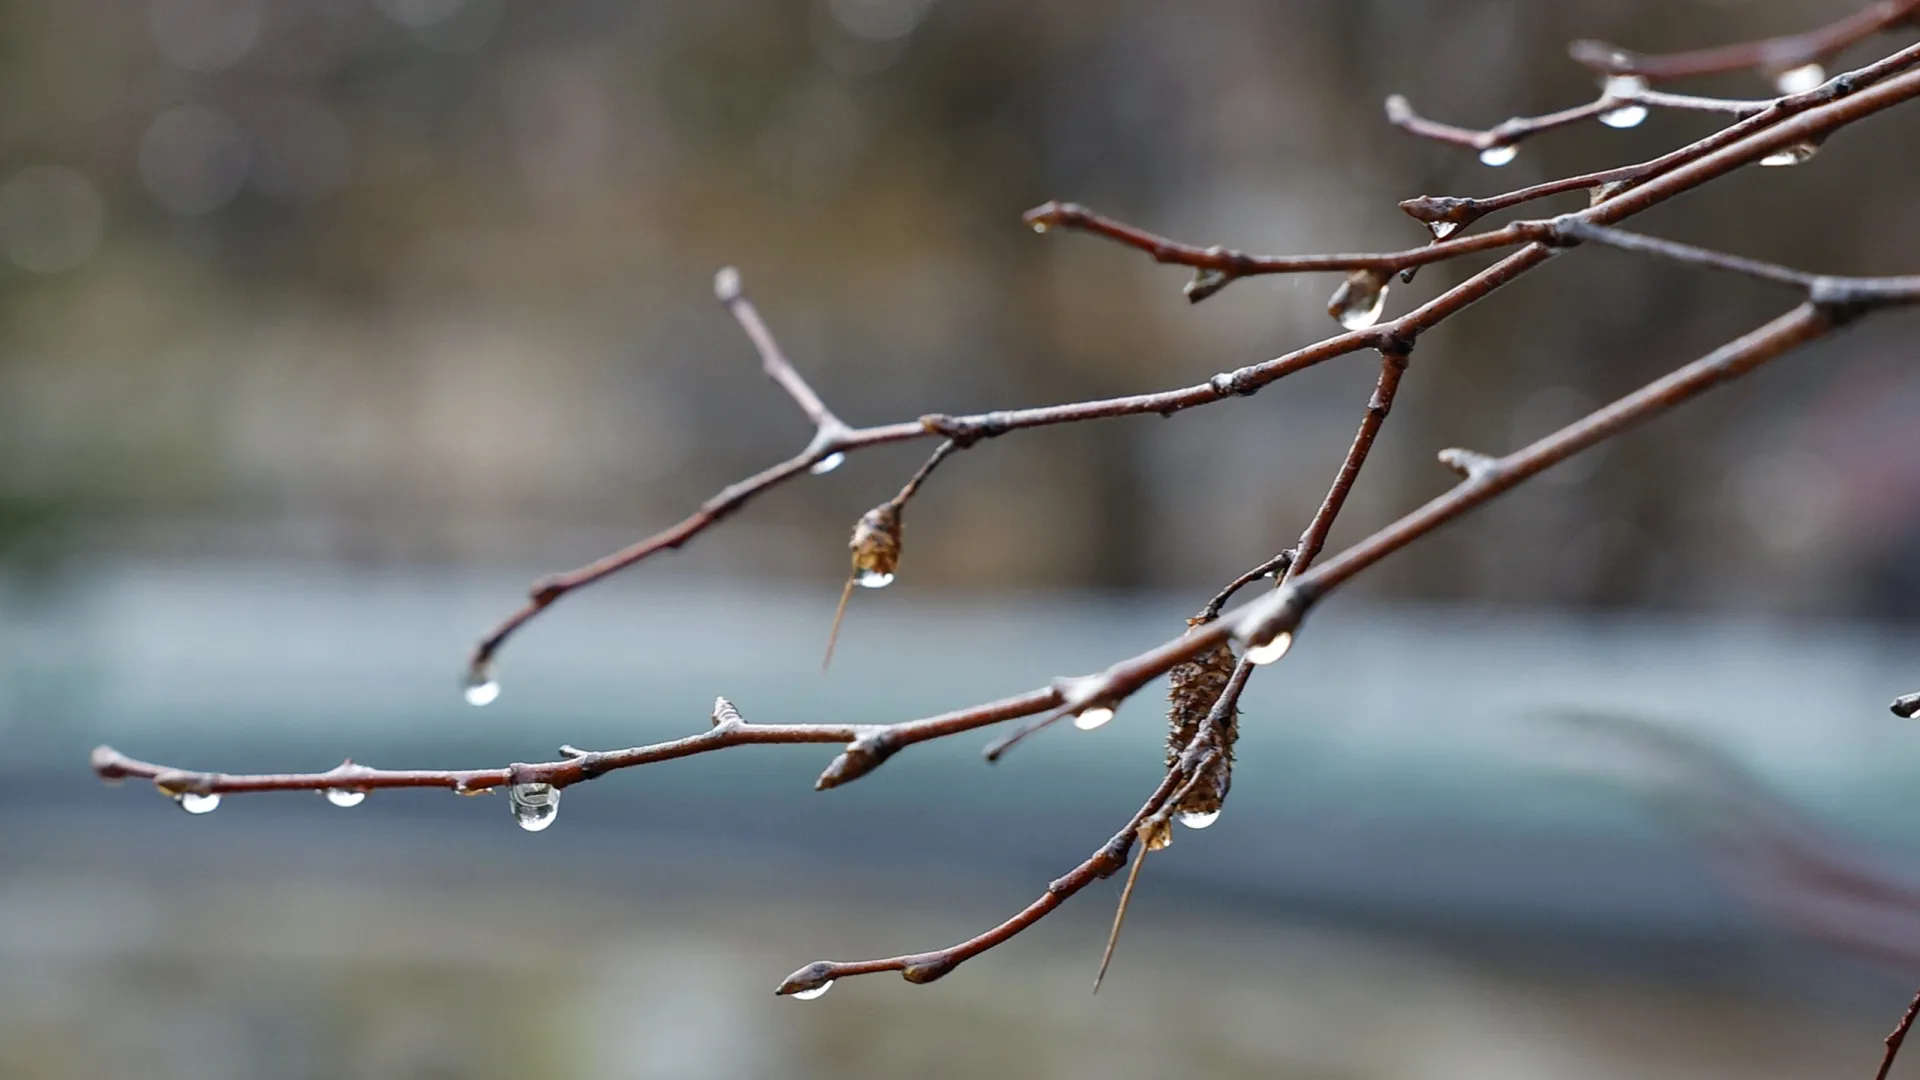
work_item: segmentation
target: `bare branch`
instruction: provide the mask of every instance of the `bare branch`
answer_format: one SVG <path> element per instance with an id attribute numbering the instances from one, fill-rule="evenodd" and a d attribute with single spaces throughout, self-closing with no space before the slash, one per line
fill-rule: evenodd
<path id="1" fill-rule="evenodd" d="M 1804 33 L 1691 51 L 1657 55 L 1637 54 L 1603 42 L 1583 40 L 1571 44 L 1568 51 L 1575 61 L 1600 73 L 1639 76 L 1652 82 L 1755 69 L 1774 75 L 1810 64 L 1823 63 L 1851 45 L 1913 19 L 1920 10 L 1920 0 L 1883 0 L 1830 24 Z"/>
<path id="2" fill-rule="evenodd" d="M 847 426 L 835 416 L 792 365 L 750 301 L 744 296 L 738 271 L 732 267 L 725 267 L 715 274 L 715 295 L 734 316 L 759 353 L 765 373 L 788 392 L 823 437 L 846 430 Z"/>

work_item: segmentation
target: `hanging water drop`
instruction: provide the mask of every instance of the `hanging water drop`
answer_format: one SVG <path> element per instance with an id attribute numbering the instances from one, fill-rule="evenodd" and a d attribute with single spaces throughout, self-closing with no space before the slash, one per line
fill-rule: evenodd
<path id="1" fill-rule="evenodd" d="M 815 463 L 809 467 L 809 472 L 814 475 L 824 475 L 832 472 L 840 466 L 845 460 L 846 455 L 842 452 L 835 452 Z"/>
<path id="2" fill-rule="evenodd" d="M 1387 290 L 1386 277 L 1378 271 L 1362 269 L 1352 272 L 1329 299 L 1328 311 L 1346 330 L 1362 330 L 1376 324 L 1383 310 Z"/>
<path id="3" fill-rule="evenodd" d="M 1183 811 L 1176 815 L 1176 820 L 1182 825 L 1195 830 L 1204 829 L 1216 822 L 1220 816 L 1220 811 L 1216 809 L 1208 812 L 1201 812 Z"/>
<path id="4" fill-rule="evenodd" d="M 509 789 L 509 803 L 514 819 L 525 831 L 538 832 L 548 828 L 554 821 L 561 792 L 550 784 L 534 782 L 511 785 Z"/>
<path id="5" fill-rule="evenodd" d="M 1813 157 L 1818 149 L 1818 145 L 1811 141 L 1801 141 L 1782 148 L 1761 159 L 1757 164 L 1767 167 L 1780 167 L 1797 165 Z"/>
<path id="6" fill-rule="evenodd" d="M 1826 81 L 1826 72 L 1820 63 L 1809 63 L 1781 71 L 1775 77 L 1775 88 L 1781 95 L 1788 95 L 1801 93 L 1814 89 Z"/>
<path id="7" fill-rule="evenodd" d="M 789 996 L 796 1000 L 806 1001 L 818 999 L 827 993 L 833 986 L 836 980 L 827 980 L 819 985 L 808 989 L 795 991 Z M 1044 226 L 1036 224 L 1035 231 L 1045 231 Z"/>
<path id="8" fill-rule="evenodd" d="M 1613 128 L 1624 129 L 1637 126 L 1645 120 L 1648 114 L 1647 108 L 1637 103 L 1631 103 L 1599 114 L 1599 118 L 1602 123 Z M 1645 80 L 1636 75 L 1615 75 L 1608 78 L 1603 85 L 1603 94 L 1608 97 L 1628 98 L 1648 88 Z"/>
<path id="9" fill-rule="evenodd" d="M 1080 710 L 1073 718 L 1073 723 L 1076 728 L 1083 731 L 1089 731 L 1099 728 L 1113 719 L 1115 712 L 1113 708 L 1103 705 L 1094 705 Z"/>
<path id="10" fill-rule="evenodd" d="M 1459 229 L 1459 222 L 1444 220 L 1426 222 L 1427 227 L 1435 241 L 1443 241 Z"/>
<path id="11" fill-rule="evenodd" d="M 1482 164 L 1491 167 L 1502 167 L 1514 161 L 1517 156 L 1517 147 L 1510 145 L 1495 145 L 1481 151 L 1479 158 Z"/>
<path id="12" fill-rule="evenodd" d="M 491 664 L 483 664 L 473 669 L 470 674 L 464 690 L 464 699 L 471 707 L 482 707 L 489 705 L 500 696 L 500 684 L 494 676 Z"/>
<path id="13" fill-rule="evenodd" d="M 894 573 L 872 570 L 862 570 L 857 573 L 856 582 L 864 588 L 875 589 L 887 587 L 896 579 Z"/>
<path id="14" fill-rule="evenodd" d="M 1246 659 L 1255 666 L 1270 664 L 1282 658 L 1289 651 L 1294 637 L 1291 632 L 1282 632 L 1264 644 L 1249 647 L 1245 654 Z"/>
<path id="15" fill-rule="evenodd" d="M 212 812 L 220 805 L 221 795 L 217 793 L 182 792 L 175 796 L 175 800 L 182 810 L 193 815 L 202 815 Z"/>
<path id="16" fill-rule="evenodd" d="M 366 799 L 368 792 L 363 789 L 341 788 L 328 788 L 324 793 L 328 802 L 334 806 L 342 808 L 350 808 L 358 805 Z"/>

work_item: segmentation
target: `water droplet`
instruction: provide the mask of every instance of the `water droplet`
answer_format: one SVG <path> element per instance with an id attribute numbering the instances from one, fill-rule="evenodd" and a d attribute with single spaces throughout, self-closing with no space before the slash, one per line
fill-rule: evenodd
<path id="1" fill-rule="evenodd" d="M 883 588 L 891 584 L 895 579 L 895 574 L 888 572 L 883 572 L 872 570 L 860 570 L 856 577 L 856 583 L 863 587 L 873 589 Z"/>
<path id="2" fill-rule="evenodd" d="M 212 812 L 220 805 L 221 795 L 216 793 L 183 792 L 175 796 L 175 801 L 186 812 L 193 815 L 202 815 Z"/>
<path id="3" fill-rule="evenodd" d="M 1089 731 L 1099 728 L 1113 719 L 1115 712 L 1113 708 L 1102 705 L 1094 705 L 1083 709 L 1074 716 L 1073 721 L 1075 727 L 1080 730 Z"/>
<path id="4" fill-rule="evenodd" d="M 1032 231 L 1038 234 L 1043 234 L 1049 231 L 1049 226 L 1047 222 L 1043 220 L 1034 220 L 1031 224 Z"/>
<path id="5" fill-rule="evenodd" d="M 1427 222 L 1426 225 L 1435 241 L 1445 240 L 1459 229 L 1459 222 L 1442 220 L 1438 221 Z"/>
<path id="6" fill-rule="evenodd" d="M 509 789 L 509 802 L 512 814 L 520 827 L 530 832 L 537 832 L 548 828 L 554 821 L 561 792 L 547 783 L 536 783 L 513 784 Z"/>
<path id="7" fill-rule="evenodd" d="M 833 986 L 836 980 L 828 980 L 817 986 L 809 989 L 795 991 L 789 996 L 797 1000 L 805 1001 L 818 999 L 828 992 Z M 1044 226 L 1036 225 L 1036 231 L 1044 231 Z"/>
<path id="8" fill-rule="evenodd" d="M 1164 821 L 1160 821 L 1156 827 L 1146 832 L 1143 838 L 1147 850 L 1152 851 L 1162 850 L 1170 846 L 1173 841 L 1172 830 L 1166 825 Z"/>
<path id="9" fill-rule="evenodd" d="M 1501 167 L 1513 162 L 1517 156 L 1517 147 L 1510 145 L 1497 145 L 1482 150 L 1478 158 L 1484 166 Z"/>
<path id="10" fill-rule="evenodd" d="M 1810 141 L 1801 141 L 1778 150 L 1761 159 L 1757 164 L 1767 167 L 1777 167 L 1797 165 L 1813 157 L 1818 149 L 1818 145 Z"/>
<path id="11" fill-rule="evenodd" d="M 1247 660 L 1254 665 L 1267 665 L 1280 659 L 1289 651 L 1294 637 L 1291 632 L 1282 632 L 1266 643 L 1248 648 L 1245 655 Z"/>
<path id="12" fill-rule="evenodd" d="M 1387 287 L 1384 275 L 1372 270 L 1357 270 L 1350 274 L 1331 297 L 1328 306 L 1329 313 L 1347 330 L 1358 330 L 1368 328 L 1377 322 L 1383 310 Z"/>
<path id="13" fill-rule="evenodd" d="M 329 788 L 324 793 L 328 802 L 337 807 L 346 808 L 357 806 L 366 799 L 368 792 L 363 789 L 339 788 Z"/>
<path id="14" fill-rule="evenodd" d="M 1624 129 L 1637 126 L 1645 120 L 1648 114 L 1647 108 L 1638 104 L 1629 104 L 1600 114 L 1599 118 L 1602 123 L 1613 128 Z M 1627 97 L 1645 90 L 1647 85 L 1643 78 L 1632 75 L 1615 75 L 1608 78 L 1603 85 L 1603 94 L 1610 97 Z"/>
<path id="15" fill-rule="evenodd" d="M 474 670 L 470 675 L 464 690 L 464 699 L 471 707 L 482 707 L 489 705 L 499 697 L 500 686 L 492 671 L 491 665 L 482 665 Z"/>
<path id="16" fill-rule="evenodd" d="M 1180 824 L 1195 830 L 1204 829 L 1216 822 L 1220 816 L 1219 810 L 1204 812 L 1194 812 L 1184 811 L 1177 814 L 1176 819 Z"/>
<path id="17" fill-rule="evenodd" d="M 1785 95 L 1802 93 L 1813 89 L 1826 81 L 1826 72 L 1820 63 L 1809 63 L 1782 71 L 1775 76 L 1775 87 L 1779 93 Z"/>
<path id="18" fill-rule="evenodd" d="M 809 468 L 809 472 L 814 475 L 824 475 L 832 472 L 840 466 L 845 460 L 846 455 L 842 452 L 835 452 L 815 463 Z"/>

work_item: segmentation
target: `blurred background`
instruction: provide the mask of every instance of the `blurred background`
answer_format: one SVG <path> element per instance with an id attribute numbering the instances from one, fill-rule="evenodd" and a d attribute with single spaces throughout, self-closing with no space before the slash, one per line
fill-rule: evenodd
<path id="1" fill-rule="evenodd" d="M 721 486 L 798 450 L 810 432 L 711 295 L 712 272 L 733 264 L 797 366 L 852 424 L 1184 386 L 1327 336 L 1332 274 L 1249 280 L 1189 306 L 1180 271 L 1081 235 L 1032 235 L 1019 211 L 1061 197 L 1184 240 L 1273 252 L 1403 249 L 1427 235 L 1392 204 L 1414 194 L 1479 195 L 1652 156 L 1712 129 L 1710 118 L 1656 113 L 1636 129 L 1576 128 L 1529 141 L 1505 168 L 1391 130 L 1379 103 L 1399 91 L 1430 117 L 1476 126 L 1589 100 L 1594 84 L 1564 53 L 1581 36 L 1661 51 L 1804 29 L 1854 9 L 1848 0 L 1071 3 L 1051 1 L 10 0 L 0 12 L 0 814 L 0 1076 L 1015 1076 L 1866 1075 L 1909 973 L 1810 946 L 1753 912 L 1631 781 L 1593 774 L 1554 712 L 1577 705 L 1676 724 L 1894 864 L 1909 855 L 1920 738 L 1883 709 L 1919 683 L 1920 462 L 1903 423 L 1920 405 L 1912 314 L 1884 314 L 1571 463 L 1379 566 L 1328 605 L 1287 663 L 1254 681 L 1234 798 L 1220 824 L 1153 859 L 1106 990 L 1086 996 L 1117 882 L 931 988 L 865 978 L 805 1006 L 769 994 L 801 962 L 930 949 L 997 922 L 1109 836 L 1157 779 L 1161 732 L 1147 697 L 1098 734 L 1054 732 L 989 770 L 967 745 L 920 748 L 848 790 L 814 796 L 819 749 L 747 750 L 630 773 L 569 792 L 559 825 L 535 838 L 513 828 L 501 800 L 397 792 L 344 812 L 308 795 L 235 799 L 204 820 L 85 773 L 93 743 L 188 767 L 477 766 L 696 731 L 717 692 L 762 720 L 900 720 L 1018 691 L 1164 641 L 1219 584 L 1297 537 L 1345 449 L 1375 375 L 1365 356 L 1323 365 L 1249 398 L 1180 414 L 1030 431 L 984 444 L 944 465 L 909 510 L 900 582 L 855 598 L 832 675 L 816 672 L 854 518 L 895 491 L 928 446 L 885 447 L 772 493 L 685 550 L 564 603 L 505 650 L 501 702 L 478 712 L 458 701 L 464 651 L 542 572 L 579 564 L 677 519 Z M 1594 249 L 1554 262 L 1427 336 L 1332 545 L 1337 549 L 1446 487 L 1437 448 L 1512 449 L 1786 309 L 1777 289 Z M 1745 170 L 1636 219 L 1641 230 L 1829 273 L 1911 273 L 1920 243 L 1916 114 L 1901 108 L 1844 131 L 1802 168 Z M 1433 296 L 1489 260 L 1462 260 L 1391 288 L 1389 316 Z M 1768 83 L 1747 74 L 1685 88 L 1755 98 Z"/>

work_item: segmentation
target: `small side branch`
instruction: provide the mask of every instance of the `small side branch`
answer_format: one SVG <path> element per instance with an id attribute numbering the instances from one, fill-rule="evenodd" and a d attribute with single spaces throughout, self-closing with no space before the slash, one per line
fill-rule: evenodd
<path id="1" fill-rule="evenodd" d="M 1886 1049 L 1883 1058 L 1875 1075 L 1875 1080 L 1886 1080 L 1907 1036 L 1920 1012 L 1920 992 L 1916 992 L 1894 1029 L 1884 1040 Z"/>

